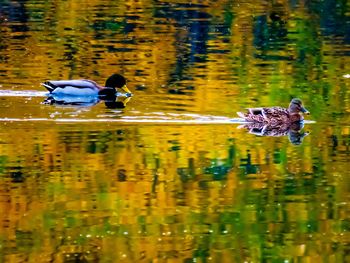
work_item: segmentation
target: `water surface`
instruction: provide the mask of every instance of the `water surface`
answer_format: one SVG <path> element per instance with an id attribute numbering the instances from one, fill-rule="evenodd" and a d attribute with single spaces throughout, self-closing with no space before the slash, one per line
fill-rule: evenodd
<path id="1" fill-rule="evenodd" d="M 184 1 L 71 1 L 0 1 L 0 262 L 348 262 L 350 249 L 350 166 L 350 117 L 349 4 L 345 1 L 279 1 L 274 3 L 250 1 L 201 1 L 188 3 Z M 125 75 L 133 95 L 124 108 L 109 107 L 102 101 L 95 101 L 88 105 L 44 105 L 46 93 L 39 83 L 49 79 L 89 78 L 103 84 L 107 77 L 116 72 Z M 242 127 L 235 113 L 247 107 L 287 105 L 292 97 L 300 97 L 311 114 L 301 130 L 275 136 L 259 136 Z"/>

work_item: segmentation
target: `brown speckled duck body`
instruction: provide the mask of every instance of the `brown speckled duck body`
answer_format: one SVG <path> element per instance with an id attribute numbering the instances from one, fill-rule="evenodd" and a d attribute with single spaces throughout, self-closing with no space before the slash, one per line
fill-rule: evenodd
<path id="1" fill-rule="evenodd" d="M 301 99 L 294 98 L 290 103 L 288 108 L 276 107 L 278 106 L 272 107 L 252 108 L 248 108 L 246 113 L 238 112 L 236 113 L 247 122 L 254 122 L 268 124 L 273 126 L 283 124 L 288 124 L 296 122 L 299 122 L 303 120 L 303 114 L 309 114 L 309 112 L 304 108 Z"/>

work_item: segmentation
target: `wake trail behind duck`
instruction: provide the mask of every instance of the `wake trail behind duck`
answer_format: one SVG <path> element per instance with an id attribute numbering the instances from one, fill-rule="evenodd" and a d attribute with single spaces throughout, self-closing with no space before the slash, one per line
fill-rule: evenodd
<path id="1" fill-rule="evenodd" d="M 43 97 L 47 96 L 48 92 L 46 91 L 42 91 L 24 90 L 20 91 L 10 90 L 0 90 L 0 97 Z"/>

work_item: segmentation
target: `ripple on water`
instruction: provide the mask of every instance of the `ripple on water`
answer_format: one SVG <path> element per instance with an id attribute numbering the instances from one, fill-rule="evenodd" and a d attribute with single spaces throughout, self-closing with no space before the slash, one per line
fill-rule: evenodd
<path id="1" fill-rule="evenodd" d="M 23 91 L 17 90 L 0 90 L 0 97 L 44 97 L 49 93 L 45 91 L 21 90 Z"/>
<path id="2" fill-rule="evenodd" d="M 55 115 L 51 118 L 0 118 L 0 122 L 6 122 L 10 123 L 17 122 L 55 122 L 78 123 L 131 123 L 140 124 L 144 123 L 173 124 L 230 124 L 237 123 L 235 124 L 244 123 L 243 119 L 235 118 L 230 118 L 219 116 L 203 116 L 199 115 L 195 116 L 182 116 L 180 115 L 175 117 L 173 116 L 146 115 L 140 116 L 124 116 L 120 118 L 116 119 L 110 118 L 105 118 L 109 116 L 105 116 L 102 118 L 55 118 L 54 119 Z"/>

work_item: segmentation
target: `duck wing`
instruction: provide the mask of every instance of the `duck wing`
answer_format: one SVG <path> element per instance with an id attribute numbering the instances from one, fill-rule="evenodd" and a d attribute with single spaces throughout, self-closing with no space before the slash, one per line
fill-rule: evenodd
<path id="1" fill-rule="evenodd" d="M 287 109 L 280 107 L 269 107 L 267 108 L 262 108 L 262 114 L 264 118 L 264 120 L 271 124 L 284 123 L 289 121 L 289 113 Z"/>
<path id="2" fill-rule="evenodd" d="M 70 88 L 83 89 L 100 90 L 100 86 L 98 86 L 96 82 L 89 80 L 57 80 L 59 81 L 53 80 L 55 81 L 47 81 L 40 84 L 43 86 L 50 92 L 54 91 L 55 89 L 60 88 L 62 89 L 70 87 Z"/>
<path id="3" fill-rule="evenodd" d="M 247 112 L 243 113 L 244 112 L 237 112 L 238 116 L 244 119 L 249 122 L 260 122 L 260 123 L 264 122 L 263 112 L 263 108 L 247 108 Z"/>
<path id="4" fill-rule="evenodd" d="M 247 108 L 248 112 L 253 115 L 262 115 L 262 112 L 264 108 L 260 108 L 262 107 L 258 108 Z"/>

